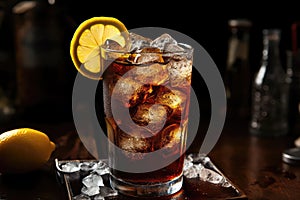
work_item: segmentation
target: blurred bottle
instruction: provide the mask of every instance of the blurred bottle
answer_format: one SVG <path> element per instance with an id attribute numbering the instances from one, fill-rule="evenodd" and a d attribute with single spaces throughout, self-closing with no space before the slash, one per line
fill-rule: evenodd
<path id="1" fill-rule="evenodd" d="M 233 19 L 228 21 L 229 31 L 230 29 L 230 35 L 228 41 L 228 48 L 227 63 L 225 75 L 225 81 L 226 92 L 228 104 L 228 109 L 229 117 L 233 116 L 246 118 L 249 117 L 250 109 L 251 83 L 251 76 L 249 62 L 249 51 L 250 33 L 250 29 L 252 25 L 252 21 L 245 19 Z"/>
<path id="2" fill-rule="evenodd" d="M 250 133 L 262 136 L 275 136 L 286 135 L 288 132 L 288 110 L 289 84 L 288 77 L 283 68 L 280 56 L 280 48 L 281 30 L 277 29 L 265 29 L 263 32 L 263 46 L 261 66 L 255 77 L 253 84 L 252 103 L 252 116 L 250 124 Z"/>
<path id="3" fill-rule="evenodd" d="M 292 23 L 291 27 L 292 49 L 287 51 L 286 54 L 287 73 L 291 83 L 290 82 L 289 105 L 289 122 L 290 132 L 293 133 L 299 134 L 298 132 L 300 127 L 296 127 L 299 126 L 300 118 L 300 64 L 300 55 L 298 37 L 299 39 L 299 34 L 300 20 L 299 22 L 295 21 L 297 22 Z"/>
<path id="4" fill-rule="evenodd" d="M 9 11 L 9 7 L 7 1 L 2 0 L 0 3 L 0 124 L 6 123 L 10 121 L 13 117 L 15 113 L 14 103 L 15 93 L 15 68 L 13 60 L 13 42 L 11 20 L 11 12 Z"/>
<path id="5" fill-rule="evenodd" d="M 63 8 L 54 0 L 38 0 L 36 1 L 22 1 L 18 3 L 13 7 L 15 31 L 15 39 L 17 79 L 17 90 L 16 101 L 18 112 L 22 116 L 26 116 L 26 118 L 40 119 L 45 117 L 48 118 L 52 117 L 59 118 L 68 114 L 71 110 L 71 95 L 70 78 L 72 77 L 68 70 L 68 57 L 69 40 L 67 40 L 68 27 L 70 27 L 67 23 L 66 17 Z"/>
<path id="6" fill-rule="evenodd" d="M 289 118 L 289 129 L 291 133 L 293 132 L 297 125 L 300 119 L 300 114 L 299 116 L 300 110 L 300 54 L 299 52 L 295 53 L 291 51 L 287 51 L 286 58 L 287 56 L 287 73 L 288 77 L 290 80 L 289 103 L 289 114 L 288 112 Z"/>

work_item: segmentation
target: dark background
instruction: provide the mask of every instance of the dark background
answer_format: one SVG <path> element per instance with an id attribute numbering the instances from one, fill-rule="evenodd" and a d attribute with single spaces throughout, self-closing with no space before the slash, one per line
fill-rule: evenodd
<path id="1" fill-rule="evenodd" d="M 65 14 L 71 17 L 74 22 L 75 26 L 87 19 L 96 16 L 109 16 L 116 17 L 125 24 L 128 29 L 151 26 L 158 27 L 162 27 L 179 31 L 191 37 L 200 43 L 206 49 L 223 73 L 226 61 L 227 51 L 228 28 L 227 23 L 229 19 L 240 18 L 245 18 L 252 21 L 250 54 L 251 68 L 255 71 L 259 65 L 261 54 L 262 35 L 261 32 L 263 28 L 280 28 L 282 31 L 282 52 L 291 48 L 291 24 L 296 21 L 300 20 L 300 13 L 296 1 L 282 1 L 269 3 L 246 1 L 234 2 L 228 1 L 221 3 L 214 1 L 199 2 L 195 1 L 117 1 L 73 0 L 56 0 L 56 4 L 63 9 Z M 8 11 L 20 0 L 0 0 L 0 2 L 6 2 Z M 39 0 L 43 2 L 48 0 Z"/>
<path id="2" fill-rule="evenodd" d="M 283 65 L 285 68 L 285 52 L 291 49 L 291 24 L 300 20 L 300 13 L 296 1 L 292 2 L 285 1 L 268 3 L 245 1 L 219 3 L 215 1 L 206 2 L 190 1 L 110 1 L 80 0 L 82 1 L 62 0 L 56 0 L 56 4 L 71 25 L 66 28 L 67 32 L 64 43 L 64 50 L 70 85 L 70 90 L 65 94 L 71 106 L 71 95 L 73 81 L 77 72 L 69 56 L 69 45 L 73 34 L 80 23 L 89 18 L 96 16 L 111 16 L 116 18 L 123 22 L 128 29 L 143 27 L 161 27 L 175 30 L 187 35 L 197 41 L 208 53 L 214 61 L 219 69 L 222 76 L 225 72 L 229 34 L 228 23 L 228 19 L 243 18 L 251 20 L 253 25 L 250 31 L 250 49 L 249 58 L 251 74 L 254 74 L 260 65 L 260 61 L 262 53 L 262 30 L 266 28 L 278 28 L 282 30 L 281 51 Z M 0 8 L 6 12 L 0 31 L 0 50 L 7 53 L 6 62 L 0 62 L 1 76 L 0 82 L 2 87 L 11 89 L 10 94 L 14 99 L 15 87 L 15 47 L 15 41 L 14 16 L 11 12 L 14 5 L 20 1 L 15 0 L 0 0 Z M 194 85 L 202 90 L 203 83 L 194 82 Z M 67 115 L 72 118 L 70 108 Z"/>
<path id="3" fill-rule="evenodd" d="M 99 2 L 99 6 L 93 0 L 85 0 L 84 3 L 80 2 L 76 2 L 66 3 L 66 7 L 77 23 L 93 16 L 113 16 L 119 19 L 126 25 L 128 29 L 149 26 L 162 27 L 177 30 L 191 37 L 200 43 L 206 49 L 223 73 L 226 61 L 227 51 L 228 28 L 227 23 L 229 19 L 238 18 L 246 18 L 252 21 L 250 54 L 251 68 L 255 71 L 260 63 L 262 38 L 261 30 L 265 28 L 278 28 L 282 29 L 282 46 L 281 50 L 284 51 L 291 48 L 291 24 L 300 19 L 300 13 L 295 2 L 282 1 L 269 3 L 248 1 L 239 1 L 238 3 L 229 1 L 222 3 L 215 1 L 207 1 L 203 2 L 193 1 L 136 1 L 138 2 L 123 1 L 117 4 L 115 1 L 107 2 L 103 5 Z"/>

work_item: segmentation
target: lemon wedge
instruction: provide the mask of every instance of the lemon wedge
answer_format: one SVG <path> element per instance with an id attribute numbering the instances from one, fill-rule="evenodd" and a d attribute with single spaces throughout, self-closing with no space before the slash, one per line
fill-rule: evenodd
<path id="1" fill-rule="evenodd" d="M 40 131 L 34 129 L 28 128 L 20 128 L 12 130 L 0 134 L 0 173 L 23 173 L 32 171 L 38 169 L 48 161 L 52 153 L 55 149 L 55 145 L 49 138 L 46 134 Z"/>

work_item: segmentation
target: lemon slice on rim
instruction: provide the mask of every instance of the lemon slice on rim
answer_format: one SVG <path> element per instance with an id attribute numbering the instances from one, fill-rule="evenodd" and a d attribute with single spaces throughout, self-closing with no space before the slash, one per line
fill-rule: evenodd
<path id="1" fill-rule="evenodd" d="M 113 17 L 94 17 L 86 20 L 79 25 L 75 32 L 71 41 L 70 48 L 70 52 L 71 58 L 75 66 L 80 73 L 85 76 L 91 79 L 101 80 L 104 69 L 101 63 L 100 46 L 108 39 L 114 40 L 118 43 L 123 47 L 126 45 L 126 38 L 128 37 L 128 33 L 127 29 L 123 23 L 117 19 Z"/>

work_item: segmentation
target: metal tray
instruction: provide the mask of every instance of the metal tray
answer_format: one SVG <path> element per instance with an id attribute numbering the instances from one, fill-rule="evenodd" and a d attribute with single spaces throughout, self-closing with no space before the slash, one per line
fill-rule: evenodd
<path id="1" fill-rule="evenodd" d="M 238 199 L 248 199 L 245 193 L 236 185 L 225 176 L 213 163 L 208 157 L 202 155 L 201 159 L 197 159 L 196 162 L 193 162 L 193 165 L 203 165 L 205 169 L 209 171 L 210 174 L 206 174 L 209 180 L 202 180 L 200 176 L 196 177 L 194 176 L 190 176 L 189 173 L 184 173 L 184 181 L 182 190 L 175 194 L 167 197 L 151 198 L 149 199 L 166 200 L 212 200 L 225 199 L 229 200 Z M 81 199 L 77 197 L 82 194 L 81 190 L 83 186 L 82 179 L 91 173 L 85 170 L 79 170 L 72 173 L 68 173 L 62 172 L 60 166 L 61 166 L 67 163 L 71 163 L 77 165 L 84 163 L 94 163 L 99 161 L 93 160 L 64 160 L 58 161 L 56 158 L 55 161 L 58 181 L 65 187 L 66 195 L 69 200 Z M 105 197 L 104 200 L 121 200 L 138 199 L 140 198 L 127 197 L 123 195 L 119 194 L 118 195 Z M 104 185 L 110 188 L 108 178 L 108 173 L 101 175 Z M 211 173 L 218 175 L 217 182 L 214 178 L 210 180 Z M 88 199 L 95 200 L 94 196 L 90 196 Z M 191 153 L 190 157 L 199 157 L 199 155 L 192 155 Z M 104 159 L 105 160 L 100 160 L 105 163 L 108 161 Z M 185 172 L 187 172 L 185 168 Z"/>

